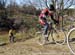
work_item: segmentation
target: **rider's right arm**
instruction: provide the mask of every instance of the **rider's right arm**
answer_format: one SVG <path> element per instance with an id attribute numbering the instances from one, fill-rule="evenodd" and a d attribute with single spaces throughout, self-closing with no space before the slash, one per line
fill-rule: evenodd
<path id="1" fill-rule="evenodd" d="M 58 23 L 60 22 L 55 19 L 54 18 L 52 14 L 51 17 L 51 18 L 55 24 Z"/>

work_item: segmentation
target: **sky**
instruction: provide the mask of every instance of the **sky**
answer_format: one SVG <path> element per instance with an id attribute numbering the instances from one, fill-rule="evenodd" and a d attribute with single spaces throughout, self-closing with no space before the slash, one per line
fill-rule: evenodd
<path id="1" fill-rule="evenodd" d="M 17 4 L 22 5 L 23 3 L 28 4 L 29 0 L 12 0 L 17 2 Z M 38 3 L 36 3 L 40 1 L 38 0 L 31 0 L 31 2 L 37 4 L 38 6 L 39 7 L 40 7 Z M 75 5 L 73 5 L 69 8 L 75 8 Z M 10 1 L 11 0 L 8 0 L 8 5 Z M 64 0 L 65 4 L 67 0 Z M 42 3 L 43 8 L 44 6 L 42 1 Z M 49 1 L 50 3 L 50 0 Z M 59 0 L 59 1 L 60 1 L 61 0 Z M 26 2 L 23 2 L 24 1 Z M 69 4 L 69 3 L 68 2 L 68 4 Z M 67 5 L 66 4 L 66 6 L 67 6 Z M 75 0 L 74 0 L 74 1 L 75 1 Z"/>

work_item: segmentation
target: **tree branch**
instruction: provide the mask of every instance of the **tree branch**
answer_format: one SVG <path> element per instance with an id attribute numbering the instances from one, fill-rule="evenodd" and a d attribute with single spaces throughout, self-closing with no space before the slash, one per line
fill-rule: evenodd
<path id="1" fill-rule="evenodd" d="M 40 0 L 39 1 L 39 2 L 42 10 L 42 4 Z"/>
<path id="2" fill-rule="evenodd" d="M 67 6 L 68 7 L 64 9 L 67 9 L 73 5 L 73 0 L 69 3 L 71 4 Z"/>
<path id="3" fill-rule="evenodd" d="M 49 9 L 48 4 L 48 0 L 43 0 L 47 8 Z"/>
<path id="4" fill-rule="evenodd" d="M 65 4 L 63 5 L 67 5 L 67 3 L 71 0 L 67 0 Z"/>

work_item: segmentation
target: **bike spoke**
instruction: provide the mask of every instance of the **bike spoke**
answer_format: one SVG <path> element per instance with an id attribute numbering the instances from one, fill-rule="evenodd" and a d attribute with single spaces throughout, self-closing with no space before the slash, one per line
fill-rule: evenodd
<path id="1" fill-rule="evenodd" d="M 66 37 L 65 34 L 61 29 L 60 31 L 56 31 L 52 34 L 55 36 L 53 36 L 57 44 L 64 44 L 65 42 Z"/>

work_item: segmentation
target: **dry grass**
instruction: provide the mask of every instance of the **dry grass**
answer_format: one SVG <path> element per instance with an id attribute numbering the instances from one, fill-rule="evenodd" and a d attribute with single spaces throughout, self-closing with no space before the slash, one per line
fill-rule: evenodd
<path id="1" fill-rule="evenodd" d="M 71 55 L 71 53 L 66 43 L 63 45 L 50 44 L 42 46 L 37 43 L 38 39 L 38 37 L 34 38 L 31 38 L 27 40 L 18 42 L 18 41 L 15 43 L 11 43 L 7 45 L 3 46 L 0 46 L 0 55 Z M 16 36 L 17 36 L 17 40 L 22 39 L 22 40 L 27 38 L 28 36 L 29 38 L 30 33 L 29 35 L 24 33 L 17 33 Z M 3 39 L 1 40 L 0 41 L 8 42 L 8 35 L 7 34 L 5 35 L 0 35 L 0 39 Z M 32 35 L 31 34 L 31 36 L 32 36 Z M 51 41 L 51 38 L 50 39 Z"/>
<path id="2" fill-rule="evenodd" d="M 71 54 L 67 46 L 68 45 L 64 45 L 60 46 L 55 44 L 50 44 L 43 46 L 38 45 L 36 41 L 37 39 L 38 38 L 34 38 L 29 40 L 28 40 L 24 42 L 15 42 L 17 43 L 7 45 L 2 47 L 1 45 L 0 50 L 0 55 L 70 55 Z"/>

